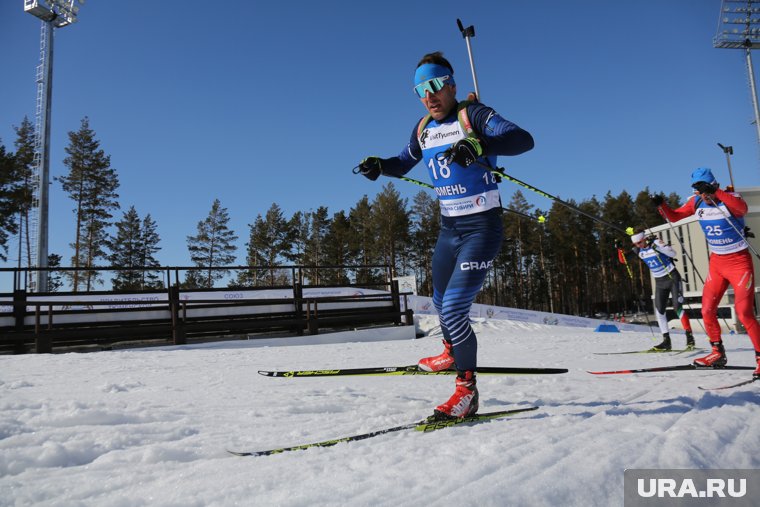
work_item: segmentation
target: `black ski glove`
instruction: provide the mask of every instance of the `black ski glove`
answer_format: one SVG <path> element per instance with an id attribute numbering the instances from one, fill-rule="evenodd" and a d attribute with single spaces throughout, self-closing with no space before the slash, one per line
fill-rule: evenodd
<path id="1" fill-rule="evenodd" d="M 455 163 L 463 167 L 467 167 L 474 163 L 479 157 L 483 155 L 483 148 L 480 141 L 475 138 L 468 137 L 457 142 L 445 152 L 445 158 L 449 164 Z"/>
<path id="2" fill-rule="evenodd" d="M 701 194 L 714 194 L 718 188 L 718 184 L 713 184 L 701 181 L 693 183 L 692 188 Z"/>
<path id="3" fill-rule="evenodd" d="M 381 160 L 379 157 L 375 157 L 371 156 L 366 158 L 359 164 L 358 168 L 360 174 L 373 181 L 377 180 L 382 173 L 381 166 Z"/>
<path id="4" fill-rule="evenodd" d="M 653 194 L 649 196 L 651 201 L 654 205 L 658 207 L 663 204 L 665 200 L 664 198 L 665 197 L 660 194 Z"/>

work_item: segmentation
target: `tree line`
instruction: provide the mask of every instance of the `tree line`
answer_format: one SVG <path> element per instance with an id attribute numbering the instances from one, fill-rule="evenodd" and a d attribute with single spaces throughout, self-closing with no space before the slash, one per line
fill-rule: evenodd
<path id="1" fill-rule="evenodd" d="M 329 213 L 327 206 L 286 216 L 276 202 L 249 224 L 242 269 L 225 270 L 237 262 L 237 234 L 229 228 L 230 215 L 219 199 L 215 199 L 207 216 L 197 223 L 195 234 L 187 235 L 187 247 L 194 269 L 186 271 L 182 284 L 188 288 L 210 288 L 221 282 L 230 287 L 276 286 L 291 283 L 289 270 L 276 267 L 289 264 L 302 265 L 306 283 L 327 285 L 383 283 L 387 272 L 374 266 L 387 265 L 394 276 L 416 275 L 418 294 L 432 295 L 431 261 L 440 225 L 438 200 L 426 191 L 420 191 L 408 202 L 389 179 L 373 199 L 363 195 L 351 209 Z M 628 240 L 620 234 L 554 200 L 546 211 L 530 205 L 521 190 L 516 190 L 509 201 L 503 187 L 505 235 L 500 253 L 494 262 L 478 302 L 502 306 L 579 315 L 633 310 L 639 301 L 648 301 L 651 292 L 649 272 L 636 260 L 629 270 L 618 262 L 615 241 Z M 157 256 L 161 248 L 157 224 L 149 214 L 141 217 L 133 205 L 121 210 L 118 175 L 85 116 L 78 130 L 69 132 L 64 163 L 68 173 L 55 179 L 71 201 L 76 224 L 67 267 L 77 269 L 52 272 L 47 290 L 55 291 L 67 284 L 73 292 L 93 290 L 104 284 L 102 272 L 91 268 L 104 265 L 120 268 L 110 273 L 113 290 L 163 288 Z M 19 247 L 19 267 L 31 266 L 32 238 L 30 232 L 35 208 L 34 151 L 34 127 L 26 117 L 16 131 L 15 153 L 0 144 L 0 260 L 8 261 L 10 239 L 15 238 Z M 614 197 L 609 191 L 601 201 L 595 197 L 581 201 L 566 201 L 590 215 L 623 227 L 649 227 L 662 223 L 645 188 L 634 196 L 625 191 Z M 49 267 L 62 267 L 62 255 L 51 253 L 48 258 Z M 671 205 L 678 205 L 678 196 L 673 192 L 666 198 Z"/>

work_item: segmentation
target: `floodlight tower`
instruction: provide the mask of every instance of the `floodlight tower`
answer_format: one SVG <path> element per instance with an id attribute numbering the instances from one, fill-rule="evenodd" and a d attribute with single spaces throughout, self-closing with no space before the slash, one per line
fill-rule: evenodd
<path id="1" fill-rule="evenodd" d="M 751 50 L 760 47 L 760 0 L 722 0 L 718 31 L 713 41 L 715 48 L 743 49 L 745 53 L 751 95 L 754 111 L 754 122 L 757 130 L 758 142 L 760 142 L 760 111 L 755 83 L 751 53 Z"/>
<path id="2" fill-rule="evenodd" d="M 41 20 L 40 59 L 36 75 L 37 90 L 34 153 L 34 169 L 37 182 L 34 191 L 34 204 L 37 208 L 36 220 L 32 225 L 36 231 L 36 245 L 32 257 L 37 268 L 44 268 L 48 267 L 48 234 L 49 188 L 50 139 L 52 92 L 54 28 L 60 28 L 76 22 L 79 7 L 74 0 L 24 0 L 24 10 Z M 47 291 L 48 283 L 48 272 L 42 269 L 36 272 L 36 283 L 31 289 L 38 291 Z M 78 0 L 79 4 L 84 4 L 84 0 Z"/>

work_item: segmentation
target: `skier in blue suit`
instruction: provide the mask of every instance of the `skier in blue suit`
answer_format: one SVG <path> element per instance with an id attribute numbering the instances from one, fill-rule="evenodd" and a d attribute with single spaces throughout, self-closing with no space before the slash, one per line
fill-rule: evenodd
<path id="1" fill-rule="evenodd" d="M 496 155 L 518 155 L 533 148 L 534 142 L 531 134 L 503 118 L 491 108 L 475 101 L 457 102 L 453 67 L 439 51 L 425 55 L 418 64 L 414 80 L 414 91 L 428 112 L 414 127 L 409 143 L 398 156 L 389 158 L 367 157 L 358 165 L 359 173 L 374 181 L 381 175 L 398 177 L 408 173 L 420 160 L 425 163 L 439 200 L 441 215 L 441 229 L 432 260 L 433 282 L 433 303 L 438 313 L 444 336 L 444 351 L 440 355 L 420 359 L 419 368 L 429 371 L 441 371 L 454 366 L 457 371 L 455 392 L 448 401 L 436 407 L 434 416 L 438 418 L 459 418 L 476 413 L 479 399 L 476 383 L 477 357 L 477 340 L 469 320 L 469 311 L 501 246 L 503 232 L 501 199 L 498 188 L 499 178 L 486 167 L 496 167 Z"/>

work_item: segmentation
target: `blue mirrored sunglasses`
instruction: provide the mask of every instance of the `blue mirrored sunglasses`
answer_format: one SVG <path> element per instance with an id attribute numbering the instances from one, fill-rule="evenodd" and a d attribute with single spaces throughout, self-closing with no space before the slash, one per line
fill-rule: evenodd
<path id="1" fill-rule="evenodd" d="M 450 76 L 442 76 L 425 81 L 415 86 L 414 90 L 418 97 L 423 98 L 426 96 L 426 92 L 433 94 L 441 90 L 444 86 L 446 81 L 450 79 Z"/>

